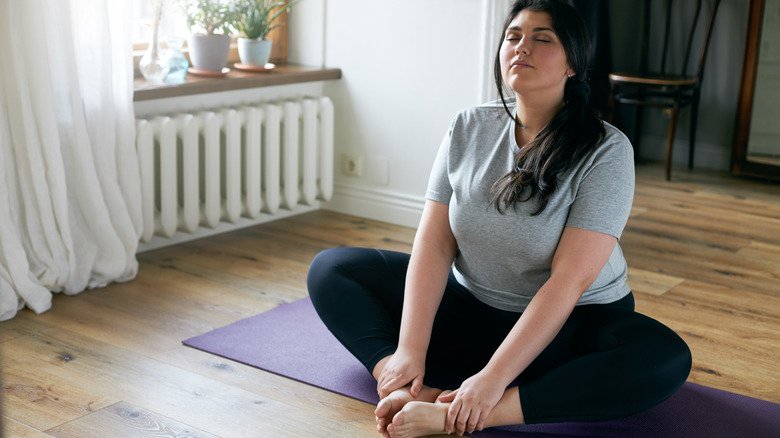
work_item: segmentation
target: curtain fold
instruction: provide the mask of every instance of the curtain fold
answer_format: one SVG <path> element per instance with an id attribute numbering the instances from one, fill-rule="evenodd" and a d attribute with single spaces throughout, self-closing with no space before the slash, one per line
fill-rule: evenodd
<path id="1" fill-rule="evenodd" d="M 479 62 L 481 67 L 479 81 L 480 85 L 478 103 L 482 103 L 498 99 L 498 95 L 494 79 L 493 69 L 493 65 L 497 50 L 500 36 L 504 30 L 502 26 L 513 0 L 482 0 L 481 7 L 481 19 L 482 25 L 481 30 L 482 42 Z"/>
<path id="2" fill-rule="evenodd" d="M 25 0 L 0 3 L 0 56 L 4 61 L 0 67 L 0 170 L 4 187 L 0 188 L 0 320 L 12 318 L 24 305 L 39 313 L 51 308 L 51 291 L 75 294 L 84 290 L 134 278 L 138 268 L 135 253 L 141 232 L 140 179 L 134 146 L 135 128 L 132 102 L 133 86 L 132 48 L 130 36 L 130 3 L 126 0 Z"/>

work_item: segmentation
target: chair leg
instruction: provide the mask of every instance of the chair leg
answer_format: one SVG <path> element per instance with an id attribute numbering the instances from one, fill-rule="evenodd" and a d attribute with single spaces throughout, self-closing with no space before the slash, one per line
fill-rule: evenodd
<path id="1" fill-rule="evenodd" d="M 695 144 L 697 129 L 697 124 L 699 104 L 699 99 L 700 95 L 698 91 L 694 95 L 691 105 L 690 116 L 689 149 L 688 166 L 689 170 L 693 168 L 694 156 Z"/>
<path id="2" fill-rule="evenodd" d="M 666 181 L 670 181 L 671 177 L 671 173 L 672 153 L 677 121 L 679 110 L 678 106 L 673 106 L 675 107 L 670 108 L 670 117 L 667 135 L 666 153 L 665 164 L 665 177 Z"/>

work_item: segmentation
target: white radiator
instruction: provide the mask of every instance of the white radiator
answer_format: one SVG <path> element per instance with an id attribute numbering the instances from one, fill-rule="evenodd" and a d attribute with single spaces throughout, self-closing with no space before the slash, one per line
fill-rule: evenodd
<path id="1" fill-rule="evenodd" d="M 143 242 L 149 242 L 154 235 L 170 238 L 178 231 L 194 232 L 200 227 L 214 228 L 221 222 L 235 223 L 242 217 L 256 220 L 259 216 L 280 214 L 279 209 L 293 210 L 298 204 L 313 205 L 319 200 L 329 200 L 333 190 L 333 104 L 327 97 L 263 103 L 257 105 L 137 119 L 137 144 L 142 182 Z"/>

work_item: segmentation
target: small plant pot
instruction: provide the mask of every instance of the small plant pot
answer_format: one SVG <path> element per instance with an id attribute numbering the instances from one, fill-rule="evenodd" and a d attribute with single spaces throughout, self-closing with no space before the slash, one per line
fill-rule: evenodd
<path id="1" fill-rule="evenodd" d="M 225 67 L 229 53 L 231 38 L 229 35 L 215 34 L 191 34 L 188 41 L 190 59 L 194 69 L 220 72 Z"/>
<path id="2" fill-rule="evenodd" d="M 238 50 L 241 63 L 246 65 L 263 66 L 269 61 L 273 41 L 262 39 L 263 40 L 243 38 L 238 38 Z"/>

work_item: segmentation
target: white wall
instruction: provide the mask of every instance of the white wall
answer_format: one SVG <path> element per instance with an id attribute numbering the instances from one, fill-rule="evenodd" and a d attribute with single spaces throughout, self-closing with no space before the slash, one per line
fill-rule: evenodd
<path id="1" fill-rule="evenodd" d="M 336 187 L 334 199 L 326 208 L 361 216 L 414 227 L 419 221 L 429 172 L 439 145 L 451 119 L 458 110 L 477 104 L 479 99 L 480 57 L 481 2 L 474 0 L 397 0 L 392 2 L 375 0 L 307 0 L 296 5 L 290 17 L 289 52 L 290 62 L 342 68 L 343 79 L 325 83 L 324 94 L 332 98 L 336 109 Z M 340 157 L 345 151 L 363 157 L 363 177 L 343 177 L 339 168 Z"/>

